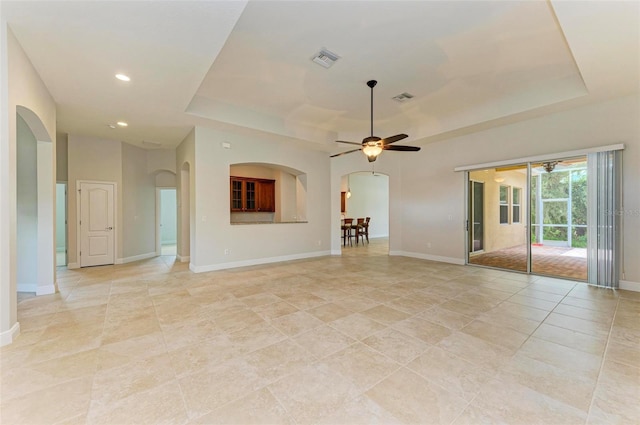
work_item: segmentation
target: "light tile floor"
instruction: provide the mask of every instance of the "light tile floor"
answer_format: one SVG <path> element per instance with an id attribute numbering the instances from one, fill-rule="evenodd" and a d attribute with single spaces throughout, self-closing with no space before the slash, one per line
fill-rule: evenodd
<path id="1" fill-rule="evenodd" d="M 573 282 L 387 255 L 386 241 L 372 240 L 371 244 L 344 248 L 344 255 L 194 275 L 187 266 L 165 256 L 136 263 L 75 270 L 58 269 L 59 294 L 35 297 L 20 293 L 18 314 L 22 333 L 12 345 L 1 348 L 1 424 L 147 424 L 166 423 L 191 424 L 279 424 L 468 424 L 491 423 L 528 424 L 640 423 L 640 293 L 599 289 Z"/>

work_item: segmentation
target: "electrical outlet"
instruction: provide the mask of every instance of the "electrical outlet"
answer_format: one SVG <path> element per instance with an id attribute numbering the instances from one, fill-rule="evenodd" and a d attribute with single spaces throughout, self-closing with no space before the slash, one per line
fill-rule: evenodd
<path id="1" fill-rule="evenodd" d="M 230 254 L 230 250 L 227 248 L 225 248 L 224 251 L 224 255 L 228 255 Z"/>
<path id="2" fill-rule="evenodd" d="M 432 246 L 431 242 L 427 242 L 427 248 L 431 248 Z"/>
<path id="3" fill-rule="evenodd" d="M 322 241 L 320 240 L 318 240 L 317 243 L 318 246 L 321 246 L 322 245 Z"/>

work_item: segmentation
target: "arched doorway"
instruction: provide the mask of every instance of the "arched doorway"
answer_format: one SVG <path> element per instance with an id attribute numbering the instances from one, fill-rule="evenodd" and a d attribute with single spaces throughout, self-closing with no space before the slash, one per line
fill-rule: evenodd
<path id="1" fill-rule="evenodd" d="M 41 120 L 33 111 L 22 106 L 17 106 L 16 147 L 17 174 L 16 178 L 17 214 L 16 287 L 18 292 L 34 292 L 38 295 L 56 293 L 55 271 L 56 267 L 55 218 L 56 202 L 55 198 L 56 182 L 54 177 L 55 163 L 55 153 L 52 141 Z"/>
<path id="2" fill-rule="evenodd" d="M 389 249 L 389 176 L 381 173 L 367 172 L 354 172 L 341 176 L 341 218 L 353 218 L 355 224 L 358 218 L 370 217 L 369 230 L 369 243 L 356 242 L 353 234 L 351 242 L 342 240 L 342 254 L 356 255 L 360 254 L 365 255 L 388 255 Z"/>

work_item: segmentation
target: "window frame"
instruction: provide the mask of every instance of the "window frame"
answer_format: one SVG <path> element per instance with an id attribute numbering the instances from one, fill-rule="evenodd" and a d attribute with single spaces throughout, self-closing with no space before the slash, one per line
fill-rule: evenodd
<path id="1" fill-rule="evenodd" d="M 522 215 L 521 208 L 522 192 L 523 194 L 522 188 L 513 186 L 512 188 L 511 205 L 511 224 L 519 224 L 523 221 L 521 219 Z M 518 193 L 518 204 L 514 201 L 516 197 L 514 193 Z M 515 210 L 516 206 L 518 209 L 518 213 L 516 214 Z"/>
<path id="2" fill-rule="evenodd" d="M 507 185 L 499 184 L 499 225 L 507 225 L 511 224 L 510 209 L 510 199 L 511 189 L 510 191 L 511 186 Z M 502 196 L 502 189 L 505 188 L 506 194 L 506 201 L 503 201 Z M 506 221 L 503 221 L 503 216 L 502 212 L 504 207 L 506 210 Z"/>

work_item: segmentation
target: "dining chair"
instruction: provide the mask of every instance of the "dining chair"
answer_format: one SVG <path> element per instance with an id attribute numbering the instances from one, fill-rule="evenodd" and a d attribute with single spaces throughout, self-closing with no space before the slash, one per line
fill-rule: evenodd
<path id="1" fill-rule="evenodd" d="M 351 239 L 353 223 L 354 218 L 346 218 L 342 220 L 341 228 L 342 232 L 343 246 L 346 246 L 347 242 L 347 240 L 351 246 L 352 244 Z"/>
<path id="2" fill-rule="evenodd" d="M 361 227 L 360 232 L 363 243 L 364 243 L 364 240 L 365 236 L 368 244 L 369 242 L 369 227 L 370 217 L 366 217 L 364 222 L 362 226 Z"/>
<path id="3" fill-rule="evenodd" d="M 351 237 L 355 237 L 356 243 L 357 245 L 361 236 L 363 239 L 363 230 L 365 222 L 365 218 L 357 218 L 357 222 L 355 226 L 355 234 Z M 364 244 L 364 239 L 363 242 Z"/>

